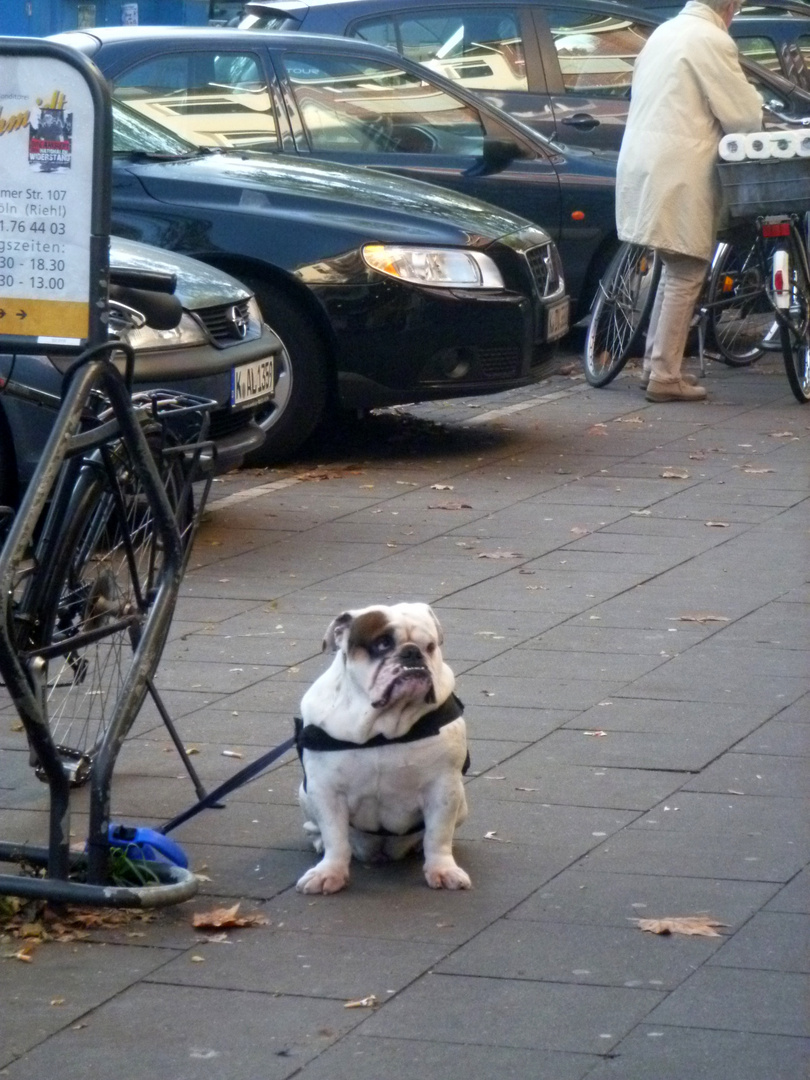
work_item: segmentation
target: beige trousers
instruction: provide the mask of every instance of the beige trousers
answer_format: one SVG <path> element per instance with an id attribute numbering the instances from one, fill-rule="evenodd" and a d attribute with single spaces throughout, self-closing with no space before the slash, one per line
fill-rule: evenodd
<path id="1" fill-rule="evenodd" d="M 696 304 L 710 264 L 706 259 L 658 250 L 662 263 L 662 271 L 650 319 L 644 359 L 644 369 L 657 382 L 666 383 L 679 382 L 684 351 Z"/>

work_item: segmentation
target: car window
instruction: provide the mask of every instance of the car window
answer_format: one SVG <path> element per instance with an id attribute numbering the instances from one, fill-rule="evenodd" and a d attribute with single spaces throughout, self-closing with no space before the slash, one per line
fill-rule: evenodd
<path id="1" fill-rule="evenodd" d="M 741 55 L 762 65 L 772 71 L 781 72 L 782 68 L 775 43 L 769 38 L 762 36 L 747 36 L 741 37 L 735 35 L 735 41 Z"/>
<path id="2" fill-rule="evenodd" d="M 157 122 L 198 145 L 217 147 L 268 150 L 278 148 L 278 137 L 271 97 L 259 58 L 253 54 L 200 52 L 170 54 L 145 61 L 131 68 L 113 81 L 113 96 L 144 116 Z"/>
<path id="3" fill-rule="evenodd" d="M 435 13 L 396 15 L 365 21 L 353 28 L 351 35 L 367 41 L 391 47 L 411 59 L 425 64 L 441 74 L 471 89 L 522 91 L 528 90 L 524 45 L 517 12 L 506 8 L 489 9 L 476 7 L 468 10 L 461 8 Z"/>
<path id="4" fill-rule="evenodd" d="M 286 53 L 284 62 L 311 149 L 317 151 L 459 154 L 480 157 L 483 148 L 484 126 L 477 110 L 398 66 L 365 59 Z"/>
<path id="5" fill-rule="evenodd" d="M 629 97 L 634 63 L 653 28 L 615 15 L 564 9 L 558 10 L 550 9 L 546 12 L 560 67 L 565 92 L 571 94 L 579 93 L 590 96 Z"/>
<path id="6" fill-rule="evenodd" d="M 112 108 L 112 133 L 113 153 L 139 153 L 172 156 L 181 156 L 195 152 L 195 146 L 125 106 L 120 102 L 114 100 Z"/>

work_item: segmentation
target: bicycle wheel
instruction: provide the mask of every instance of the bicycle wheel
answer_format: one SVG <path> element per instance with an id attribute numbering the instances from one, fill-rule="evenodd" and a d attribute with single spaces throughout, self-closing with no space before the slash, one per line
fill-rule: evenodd
<path id="1" fill-rule="evenodd" d="M 777 337 L 776 319 L 767 292 L 767 268 L 763 263 L 758 245 L 756 241 L 747 246 L 721 244 L 710 275 L 707 300 L 709 335 L 721 361 L 731 366 L 748 366 L 762 356 L 769 343 Z"/>
<path id="2" fill-rule="evenodd" d="M 660 260 L 652 248 L 625 243 L 617 251 L 598 285 L 587 333 L 584 355 L 584 371 L 587 381 L 595 387 L 606 386 L 621 371 L 645 328 L 654 300 L 661 269 Z"/>
<path id="3" fill-rule="evenodd" d="M 790 308 L 781 312 L 780 329 L 783 356 L 788 380 L 793 394 L 800 403 L 804 404 L 810 401 L 810 271 L 806 259 L 806 252 L 798 249 L 798 241 L 791 252 L 791 275 L 792 283 Z"/>
<path id="4" fill-rule="evenodd" d="M 32 628 L 27 651 L 43 657 L 42 686 L 50 732 L 74 787 L 90 779 L 94 758 L 115 714 L 116 706 L 161 579 L 164 563 L 162 546 L 154 533 L 152 512 L 141 483 L 122 443 L 112 449 L 108 470 L 98 460 L 85 465 L 77 483 L 62 533 L 55 540 L 47 579 L 38 598 L 35 616 L 26 620 Z M 191 488 L 185 482 L 183 458 L 164 454 L 156 435 L 146 433 L 181 534 L 187 534 L 193 516 Z M 164 641 L 153 652 L 152 674 L 157 666 Z"/>

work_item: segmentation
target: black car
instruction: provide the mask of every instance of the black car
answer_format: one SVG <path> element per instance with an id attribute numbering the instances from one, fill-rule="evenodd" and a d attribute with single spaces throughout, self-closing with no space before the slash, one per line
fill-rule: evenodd
<path id="1" fill-rule="evenodd" d="M 198 146 L 230 152 L 219 165 L 238 161 L 235 151 L 261 151 L 276 176 L 282 159 L 298 157 L 310 169 L 314 158 L 332 161 L 336 167 L 362 166 L 449 187 L 465 198 L 472 196 L 533 221 L 549 233 L 560 250 L 567 289 L 575 303 L 577 317 L 586 311 L 599 277 L 616 246 L 614 214 L 615 154 L 576 149 L 567 153 L 465 89 L 379 47 L 343 38 L 190 28 L 141 28 L 96 30 L 62 35 L 59 40 L 83 49 L 107 76 L 117 100 Z M 388 209 L 396 208 L 395 188 L 386 187 Z M 304 193 L 307 171 L 290 174 L 302 178 L 299 190 Z M 347 184 L 363 183 L 355 173 Z"/>
<path id="2" fill-rule="evenodd" d="M 568 329 L 568 307 L 559 255 L 548 234 L 526 220 L 474 200 L 455 197 L 430 185 L 317 161 L 304 162 L 247 152 L 219 153 L 201 149 L 118 103 L 113 110 L 112 226 L 117 235 L 187 253 L 238 276 L 254 291 L 264 314 L 285 344 L 276 366 L 275 395 L 258 418 L 268 428 L 264 447 L 248 459 L 261 464 L 291 453 L 315 427 L 327 408 L 366 409 L 390 404 L 496 391 L 529 384 L 556 370 L 556 341 Z"/>
<path id="3" fill-rule="evenodd" d="M 163 389 L 193 394 L 217 402 L 210 415 L 210 435 L 217 448 L 217 467 L 221 472 L 240 464 L 246 455 L 260 449 L 266 436 L 256 421 L 258 411 L 266 412 L 272 389 L 272 374 L 282 359 L 282 343 L 265 323 L 252 292 L 227 274 L 189 258 L 113 237 L 110 243 L 110 269 L 175 278 L 175 293 L 184 311 L 177 328 L 162 330 L 126 318 L 127 307 L 111 304 L 110 334 L 129 343 L 135 351 L 134 385 L 136 390 Z M 38 464 L 56 412 L 0 392 L 0 504 L 12 504 Z M 21 353 L 14 356 L 0 353 L 0 388 L 7 377 L 52 396 L 57 408 L 62 384 L 62 373 L 76 358 Z M 21 265 L 14 240 L 0 240 L 0 250 L 5 266 Z"/>
<path id="4" fill-rule="evenodd" d="M 567 144 L 618 150 L 625 125 L 634 60 L 652 31 L 666 14 L 658 7 L 631 6 L 608 0 L 386 0 L 256 0 L 248 4 L 242 28 L 343 35 L 392 48 L 486 98 L 548 138 Z M 796 49 L 810 50 L 809 21 L 797 14 L 752 15 L 735 18 L 731 28 L 744 54 L 769 63 L 774 71 L 744 60 L 745 72 L 764 100 L 791 117 L 810 116 L 810 93 L 780 73 L 781 60 L 768 49 L 779 51 L 789 36 L 797 37 Z M 777 42 L 769 47 L 766 22 Z"/>

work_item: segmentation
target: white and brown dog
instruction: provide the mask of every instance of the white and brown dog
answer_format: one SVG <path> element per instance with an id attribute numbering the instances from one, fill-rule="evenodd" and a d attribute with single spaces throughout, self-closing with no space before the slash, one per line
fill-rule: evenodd
<path id="1" fill-rule="evenodd" d="M 333 893 L 347 886 L 351 855 L 365 862 L 381 858 L 400 858 L 422 845 L 425 877 L 432 888 L 470 889 L 470 877 L 455 862 L 452 852 L 454 830 L 468 814 L 462 776 L 469 763 L 462 706 L 453 693 L 455 678 L 441 654 L 442 630 L 432 609 L 425 603 L 402 603 L 344 612 L 330 622 L 322 648 L 336 653 L 333 662 L 304 695 L 296 728 L 296 742 L 304 773 L 298 797 L 307 819 L 304 826 L 322 860 L 300 877 L 296 888 L 305 893 Z"/>

